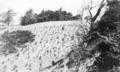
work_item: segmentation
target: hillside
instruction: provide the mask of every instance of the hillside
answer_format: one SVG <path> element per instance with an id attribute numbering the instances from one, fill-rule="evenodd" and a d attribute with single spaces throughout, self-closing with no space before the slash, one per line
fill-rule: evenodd
<path id="1" fill-rule="evenodd" d="M 58 21 L 54 22 L 45 22 L 31 25 L 25 26 L 11 26 L 6 29 L 0 31 L 1 35 L 3 33 L 6 31 L 13 32 L 11 31 L 23 30 L 27 30 L 31 32 L 35 35 L 35 40 L 33 42 L 26 44 L 28 45 L 24 48 L 19 48 L 17 52 L 7 55 L 0 54 L 0 72 L 53 72 L 54 68 L 57 68 L 55 67 L 51 67 L 52 63 L 57 61 L 63 58 L 64 59 L 67 53 L 70 52 L 72 46 L 75 46 L 73 45 L 78 44 L 78 40 L 76 34 L 76 32 L 83 33 L 81 29 L 81 32 L 79 28 L 80 21 Z M 60 70 L 63 72 L 67 72 L 66 67 L 65 65 L 65 68 L 62 69 L 59 69 L 55 72 L 61 72 Z M 1 50 L 2 48 L 2 43 L 0 46 Z"/>

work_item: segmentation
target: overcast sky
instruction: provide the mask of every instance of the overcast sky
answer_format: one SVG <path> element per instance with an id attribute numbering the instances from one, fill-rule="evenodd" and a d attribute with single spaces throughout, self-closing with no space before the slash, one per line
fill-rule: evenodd
<path id="1" fill-rule="evenodd" d="M 52 10 L 58 10 L 59 8 L 63 8 L 63 10 L 67 10 L 69 12 L 73 13 L 73 15 L 74 15 L 78 14 L 82 4 L 85 4 L 83 2 L 85 1 L 83 0 L 0 0 L 0 13 L 7 11 L 9 9 L 13 9 L 16 13 L 17 15 L 15 16 L 19 17 L 25 13 L 28 9 L 32 8 L 34 11 L 34 12 L 39 13 L 44 9 L 45 10 L 49 10 L 47 9 Z M 87 1 L 89 0 L 85 0 Z"/>
<path id="2" fill-rule="evenodd" d="M 13 9 L 18 12 L 22 12 L 27 11 L 25 10 L 30 8 L 34 9 L 36 11 L 40 11 L 44 9 L 48 9 L 55 10 L 60 8 L 61 7 L 66 10 L 70 11 L 75 14 L 78 12 L 76 11 L 80 9 L 80 5 L 82 4 L 83 0 L 0 0 L 0 11 L 4 11 L 8 9 Z"/>

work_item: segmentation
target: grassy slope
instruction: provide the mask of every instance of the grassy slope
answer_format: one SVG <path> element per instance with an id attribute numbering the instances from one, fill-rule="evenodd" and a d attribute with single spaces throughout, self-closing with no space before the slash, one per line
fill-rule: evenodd
<path id="1" fill-rule="evenodd" d="M 35 34 L 35 40 L 32 44 L 28 44 L 28 47 L 23 49 L 20 49 L 18 53 L 14 54 L 13 54 L 6 56 L 1 55 L 0 58 L 0 72 L 5 72 L 3 71 L 10 72 L 16 72 L 14 71 L 23 72 L 40 72 L 38 71 L 45 67 L 51 65 L 51 64 L 53 60 L 56 61 L 60 59 L 66 55 L 66 53 L 70 51 L 72 45 L 77 44 L 77 39 L 75 34 L 78 29 L 78 24 L 80 24 L 80 22 L 78 21 L 57 21 L 55 22 L 47 22 L 35 24 L 22 27 L 23 26 L 12 26 L 7 28 L 6 30 L 12 31 L 17 30 L 29 30 Z M 50 71 L 46 71 L 44 72 L 48 72 Z"/>

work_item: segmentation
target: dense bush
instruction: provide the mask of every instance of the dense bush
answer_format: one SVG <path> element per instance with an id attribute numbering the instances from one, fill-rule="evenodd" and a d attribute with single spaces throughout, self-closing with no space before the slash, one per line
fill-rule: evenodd
<path id="1" fill-rule="evenodd" d="M 26 43 L 33 42 L 34 40 L 34 36 L 30 31 L 26 31 L 16 30 L 18 31 L 8 32 L 10 31 L 3 32 L 5 33 L 1 35 L 1 40 L 4 44 L 3 48 L 1 49 L 4 51 L 0 51 L 6 54 L 7 52 L 10 53 L 14 53 L 18 50 L 17 49 L 16 47 L 20 47 L 18 48 L 25 46 Z"/>

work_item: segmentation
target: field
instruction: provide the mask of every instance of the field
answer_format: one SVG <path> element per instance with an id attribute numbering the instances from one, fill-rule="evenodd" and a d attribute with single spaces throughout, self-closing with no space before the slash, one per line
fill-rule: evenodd
<path id="1" fill-rule="evenodd" d="M 12 53 L 7 55 L 3 55 L 1 51 L 0 60 L 0 72 L 51 72 L 58 67 L 54 66 L 52 67 L 53 62 L 59 61 L 61 59 L 65 59 L 67 53 L 71 51 L 71 47 L 74 45 L 78 44 L 78 40 L 76 34 L 77 31 L 82 34 L 82 31 L 80 31 L 79 26 L 80 22 L 78 21 L 57 21 L 55 22 L 47 22 L 35 24 L 30 25 L 26 26 L 10 26 L 3 30 L 1 30 L 1 36 L 4 32 L 8 31 L 10 32 L 20 30 L 26 30 L 32 32 L 35 36 L 35 40 L 33 42 L 29 43 L 27 43 L 25 48 L 18 48 L 16 53 Z M 58 70 L 55 72 L 60 72 L 61 69 L 62 71 L 63 72 L 67 72 L 67 68 L 65 65 L 64 68 L 60 69 L 56 69 Z M 2 48 L 2 44 L 1 45 L 1 50 Z M 65 63 L 66 62 L 62 63 L 65 64 Z M 2 42 L 1 40 L 1 44 Z"/>

